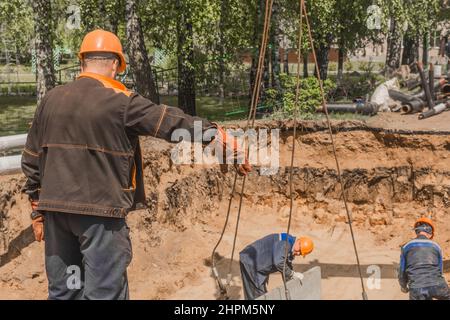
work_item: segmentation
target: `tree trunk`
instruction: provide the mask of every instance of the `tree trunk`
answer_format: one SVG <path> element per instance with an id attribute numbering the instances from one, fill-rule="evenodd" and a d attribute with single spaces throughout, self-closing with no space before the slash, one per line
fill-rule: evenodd
<path id="1" fill-rule="evenodd" d="M 225 22 L 227 18 L 228 6 L 228 0 L 221 0 L 221 12 L 219 24 L 219 33 L 218 50 L 219 58 L 218 62 L 219 82 L 219 96 L 222 104 L 223 103 L 225 95 L 224 83 L 225 79 L 225 61 L 224 57 L 225 53 L 225 37 L 224 32 L 225 26 Z"/>
<path id="2" fill-rule="evenodd" d="M 142 31 L 140 19 L 136 11 L 138 7 L 138 0 L 127 0 L 126 5 L 126 16 L 127 22 L 126 26 L 129 62 L 135 83 L 137 92 L 143 96 L 148 98 L 154 102 L 159 104 L 159 96 L 157 92 L 144 40 L 144 36 Z"/>
<path id="3" fill-rule="evenodd" d="M 320 45 L 317 51 L 317 62 L 319 66 L 320 77 L 322 81 L 327 79 L 328 65 L 329 61 L 329 57 L 328 57 L 331 44 L 331 35 L 329 35 L 328 37 L 327 35 L 328 41 L 324 44 L 325 43 L 320 44 Z M 317 78 L 317 73 L 315 69 L 315 75 Z"/>
<path id="4" fill-rule="evenodd" d="M 402 39 L 401 31 L 401 27 L 397 21 L 391 16 L 390 30 L 388 34 L 386 56 L 386 61 L 385 65 L 386 71 L 389 74 L 396 70 L 400 68 L 401 46 L 401 37 Z"/>
<path id="5" fill-rule="evenodd" d="M 177 0 L 177 8 L 179 15 L 177 22 L 177 46 L 178 68 L 178 107 L 182 109 L 185 113 L 195 116 L 196 114 L 196 103 L 195 80 L 194 55 L 193 32 L 193 27 L 191 22 L 190 11 L 182 5 L 182 0 Z"/>
<path id="6" fill-rule="evenodd" d="M 46 93 L 55 86 L 55 81 L 56 83 L 53 61 L 53 52 L 52 48 L 53 42 L 53 28 L 51 16 L 51 0 L 34 0 L 32 3 L 34 18 L 35 41 L 36 63 L 37 85 L 37 103 L 39 104 Z"/>
<path id="7" fill-rule="evenodd" d="M 283 72 L 288 75 L 289 75 L 289 48 L 288 50 L 287 45 L 284 46 L 283 67 Z"/>
<path id="8" fill-rule="evenodd" d="M 258 5 L 256 5 L 256 9 L 254 17 L 253 43 L 254 50 L 253 50 L 251 70 L 250 71 L 250 87 L 249 96 L 252 97 L 253 92 L 255 84 L 256 72 L 258 62 L 260 47 L 260 42 L 261 32 L 263 28 L 262 22 L 265 5 L 264 0 L 260 0 Z"/>
<path id="9" fill-rule="evenodd" d="M 270 60 L 271 58 L 271 86 L 277 90 L 277 91 L 281 91 L 280 76 L 280 56 L 279 52 L 280 46 L 279 47 L 280 42 L 281 32 L 279 20 L 279 14 L 280 6 L 278 1 L 274 1 L 272 9 L 271 25 L 270 32 L 270 40 L 271 48 L 270 52 L 271 54 Z"/>
<path id="10" fill-rule="evenodd" d="M 303 53 L 303 77 L 306 78 L 309 76 L 308 71 L 308 65 L 309 55 L 308 51 L 307 51 Z"/>
<path id="11" fill-rule="evenodd" d="M 419 60 L 419 38 L 417 34 L 412 34 L 407 32 L 404 37 L 403 44 L 404 44 L 404 48 L 402 56 L 402 65 L 409 65 L 412 73 L 418 72 L 417 71 L 417 67 L 415 63 Z"/>
<path id="12" fill-rule="evenodd" d="M 430 33 L 428 32 L 426 32 L 423 37 L 423 47 L 422 58 L 422 62 L 424 66 L 428 65 L 429 61 L 429 57 L 430 41 Z"/>
<path id="13" fill-rule="evenodd" d="M 339 83 L 342 80 L 343 76 L 344 62 L 345 54 L 345 50 L 341 48 L 339 48 L 338 55 L 338 68 L 337 79 Z"/>
<path id="14" fill-rule="evenodd" d="M 269 44 L 268 47 L 268 49 L 265 54 L 264 61 L 263 80 L 264 88 L 269 88 L 271 83 L 271 61 L 272 49 Z M 264 92 L 264 90 L 261 91 Z"/>

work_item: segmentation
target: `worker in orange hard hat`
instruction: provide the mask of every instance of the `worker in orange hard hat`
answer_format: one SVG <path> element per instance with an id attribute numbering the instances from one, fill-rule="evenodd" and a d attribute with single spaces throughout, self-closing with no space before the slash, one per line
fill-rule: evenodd
<path id="1" fill-rule="evenodd" d="M 297 238 L 285 233 L 279 234 L 272 234 L 258 240 L 249 245 L 240 252 L 240 264 L 241 274 L 245 299 L 249 300 L 253 300 L 267 292 L 267 284 L 270 274 L 277 272 L 283 273 L 286 280 L 294 278 L 303 279 L 303 274 L 293 270 L 292 262 L 296 256 L 302 256 L 304 257 L 312 252 L 314 248 L 313 240 L 305 236 Z M 288 247 L 288 255 L 286 260 L 286 239 Z"/>
<path id="2" fill-rule="evenodd" d="M 410 300 L 430 300 L 435 299 L 446 300 L 450 300 L 450 293 L 448 285 L 443 276 L 443 257 L 441 248 L 436 242 L 432 241 L 435 233 L 435 227 L 433 221 L 423 216 L 414 223 L 414 230 L 416 234 L 416 238 L 410 241 L 402 247 L 401 251 L 399 275 L 399 282 L 403 293 L 409 292 Z"/>
<path id="3" fill-rule="evenodd" d="M 126 62 L 125 57 L 122 50 L 122 46 L 120 41 L 118 37 L 114 34 L 110 32 L 102 30 L 96 30 L 87 34 L 84 38 L 82 43 L 78 54 L 78 58 L 82 61 L 86 59 L 98 59 L 112 57 L 116 58 L 118 62 L 117 73 L 122 73 L 126 68 Z"/>
<path id="4" fill-rule="evenodd" d="M 146 198 L 144 190 L 143 169 L 139 136 L 148 135 L 172 142 L 172 133 L 178 128 L 195 133 L 194 122 L 200 123 L 200 134 L 209 129 L 216 130 L 213 143 L 229 155 L 239 174 L 245 175 L 252 170 L 247 161 L 238 162 L 246 157 L 219 126 L 207 120 L 185 114 L 181 109 L 157 104 L 128 89 L 114 77 L 125 70 L 126 63 L 121 44 L 116 35 L 103 30 L 95 30 L 85 36 L 80 49 L 81 73 L 75 81 L 50 90 L 37 108 L 22 156 L 22 169 L 27 178 L 23 191 L 28 194 L 32 208 L 32 227 L 37 241 L 45 240 L 45 262 L 48 281 L 49 299 L 129 299 L 126 270 L 132 258 L 131 242 L 125 216 L 139 205 L 145 206 Z"/>

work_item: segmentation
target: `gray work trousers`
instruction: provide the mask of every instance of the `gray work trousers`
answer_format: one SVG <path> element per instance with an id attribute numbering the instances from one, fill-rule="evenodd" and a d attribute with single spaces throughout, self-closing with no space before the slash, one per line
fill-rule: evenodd
<path id="1" fill-rule="evenodd" d="M 53 212 L 46 211 L 44 215 L 45 259 L 46 271 L 48 279 L 48 299 L 66 300 L 71 299 L 106 299 L 110 300 L 117 299 L 124 300 L 129 298 L 127 274 L 126 270 L 132 259 L 132 251 L 128 228 L 125 219 Z"/>
<path id="2" fill-rule="evenodd" d="M 246 267 L 246 265 L 241 262 L 240 261 L 240 266 L 242 282 L 244 295 L 245 300 L 254 300 L 260 296 L 265 294 L 266 292 L 267 294 L 267 282 L 266 282 L 259 286 L 255 283 L 255 280 L 248 271 Z"/>

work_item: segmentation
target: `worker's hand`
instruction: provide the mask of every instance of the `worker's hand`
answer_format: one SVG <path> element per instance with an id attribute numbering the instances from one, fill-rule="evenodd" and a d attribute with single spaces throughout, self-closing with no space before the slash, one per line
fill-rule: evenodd
<path id="1" fill-rule="evenodd" d="M 297 279 L 302 280 L 304 279 L 304 277 L 303 273 L 297 272 L 293 272 L 293 273 L 292 277 Z"/>
<path id="2" fill-rule="evenodd" d="M 401 287 L 401 291 L 404 293 L 408 293 L 409 292 L 409 288 L 407 287 Z"/>
<path id="3" fill-rule="evenodd" d="M 40 201 L 34 200 L 30 200 L 31 208 L 32 206 L 32 211 L 34 211 L 34 213 L 37 209 L 39 202 Z"/>
<path id="4" fill-rule="evenodd" d="M 246 175 L 253 170 L 252 169 L 252 168 L 248 161 L 248 159 L 247 158 L 243 164 L 235 164 L 235 169 L 237 170 L 238 174 L 242 176 Z"/>
<path id="5" fill-rule="evenodd" d="M 35 240 L 39 242 L 43 240 L 44 238 L 44 217 L 45 216 L 41 215 L 32 220 L 32 226 L 35 238 Z"/>
<path id="6" fill-rule="evenodd" d="M 236 138 L 230 135 L 222 128 L 218 124 L 214 123 L 217 129 L 217 133 L 214 139 L 215 143 L 218 143 L 220 148 L 222 148 L 222 157 L 218 159 L 221 163 L 220 167 L 222 172 L 225 173 L 229 170 L 226 169 L 228 163 L 234 163 L 234 166 L 240 176 L 246 175 L 251 172 L 252 168 L 244 151 L 239 150 Z M 237 163 L 240 159 L 242 163 Z M 220 153 L 218 156 L 220 157 Z"/>

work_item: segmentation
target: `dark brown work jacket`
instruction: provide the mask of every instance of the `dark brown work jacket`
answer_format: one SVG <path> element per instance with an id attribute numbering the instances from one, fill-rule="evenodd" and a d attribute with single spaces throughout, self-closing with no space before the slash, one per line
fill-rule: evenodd
<path id="1" fill-rule="evenodd" d="M 110 78 L 91 73 L 83 73 L 73 82 L 50 90 L 37 108 L 22 156 L 22 170 L 28 179 L 23 190 L 34 200 L 39 200 L 38 210 L 124 218 L 129 210 L 135 209 L 137 204 L 145 204 L 142 157 L 139 142 L 139 135 L 150 135 L 170 141 L 172 132 L 178 128 L 184 128 L 190 131 L 193 138 L 193 133 L 194 121 L 202 121 L 203 130 L 215 127 L 211 122 L 185 114 L 181 109 L 162 105 L 158 105 L 138 94 L 128 91 L 123 84 Z"/>

